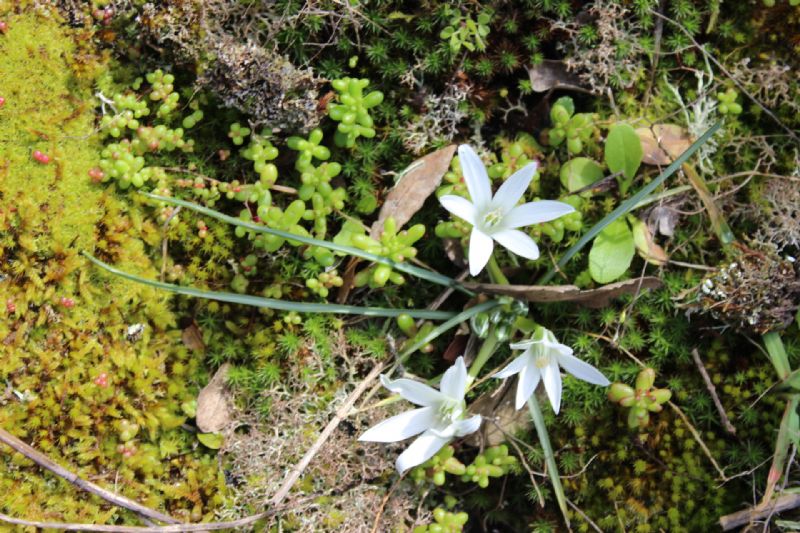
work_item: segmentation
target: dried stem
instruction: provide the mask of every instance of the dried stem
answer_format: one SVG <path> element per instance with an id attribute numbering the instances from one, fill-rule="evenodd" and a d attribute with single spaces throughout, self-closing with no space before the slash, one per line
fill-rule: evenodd
<path id="1" fill-rule="evenodd" d="M 692 355 L 696 365 L 697 366 L 716 407 L 726 430 L 732 435 L 736 435 L 736 429 L 731 422 L 726 413 L 716 392 L 716 389 L 709 376 L 701 360 L 698 352 L 695 347 L 692 351 Z"/>

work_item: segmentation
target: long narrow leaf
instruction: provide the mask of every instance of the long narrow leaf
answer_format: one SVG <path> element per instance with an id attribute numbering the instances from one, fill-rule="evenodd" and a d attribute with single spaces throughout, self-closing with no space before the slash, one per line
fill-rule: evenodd
<path id="1" fill-rule="evenodd" d="M 557 263 L 557 267 L 552 268 L 538 280 L 536 284 L 544 284 L 551 280 L 555 274 L 557 269 L 562 269 L 570 259 L 574 256 L 605 228 L 617 219 L 628 213 L 643 199 L 650 194 L 668 178 L 678 170 L 685 161 L 692 155 L 722 126 L 719 122 L 712 126 L 658 176 L 597 223 L 572 246 Z"/>
<path id="2" fill-rule="evenodd" d="M 250 306 L 303 313 L 326 313 L 349 314 L 379 317 L 396 317 L 402 314 L 407 314 L 418 319 L 441 320 L 451 319 L 457 313 L 441 311 L 397 309 L 374 307 L 367 307 L 322 303 L 310 303 L 294 302 L 235 293 L 208 291 L 161 282 L 144 278 L 119 270 L 105 263 L 85 252 L 81 252 L 85 257 L 98 266 L 120 277 L 133 281 L 183 295 Z"/>
<path id="3" fill-rule="evenodd" d="M 221 213 L 215 210 L 190 202 L 174 198 L 161 196 L 150 193 L 141 193 L 149 198 L 172 205 L 179 206 L 189 209 L 227 223 L 254 231 L 274 235 L 288 240 L 297 241 L 313 246 L 317 246 L 362 258 L 371 261 L 388 265 L 394 269 L 437 284 L 451 287 L 471 296 L 475 294 L 465 288 L 455 280 L 447 276 L 405 263 L 398 263 L 389 258 L 372 254 L 357 248 L 274 229 L 261 224 L 247 221 Z"/>
<path id="4" fill-rule="evenodd" d="M 535 393 L 528 398 L 528 405 L 530 414 L 533 422 L 543 451 L 548 475 L 550 479 L 555 496 L 565 522 L 569 529 L 570 523 L 565 494 L 558 471 L 554 450 L 550 441 L 543 414 L 540 407 Z"/>

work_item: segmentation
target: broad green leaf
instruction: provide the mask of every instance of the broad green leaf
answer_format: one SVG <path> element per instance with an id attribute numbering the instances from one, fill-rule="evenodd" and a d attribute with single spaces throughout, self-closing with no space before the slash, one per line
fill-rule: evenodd
<path id="1" fill-rule="evenodd" d="M 223 435 L 218 433 L 198 433 L 197 436 L 198 440 L 206 447 L 214 450 L 220 449 L 224 441 Z"/>
<path id="2" fill-rule="evenodd" d="M 560 169 L 560 177 L 562 185 L 571 193 L 588 186 L 603 178 L 603 169 L 601 165 L 591 159 L 584 157 L 578 157 L 566 162 Z M 592 191 L 588 190 L 580 194 L 582 197 L 588 197 L 592 195 Z"/>
<path id="3" fill-rule="evenodd" d="M 618 279 L 628 270 L 635 253 L 635 246 L 632 232 L 624 218 L 615 221 L 598 234 L 589 253 L 589 270 L 592 278 L 599 283 L 609 283 Z"/>
<path id="4" fill-rule="evenodd" d="M 617 123 L 610 129 L 605 146 L 605 160 L 610 171 L 615 173 L 620 172 L 629 180 L 634 177 L 643 159 L 643 152 L 640 139 L 633 127 L 628 124 L 622 123 Z"/>

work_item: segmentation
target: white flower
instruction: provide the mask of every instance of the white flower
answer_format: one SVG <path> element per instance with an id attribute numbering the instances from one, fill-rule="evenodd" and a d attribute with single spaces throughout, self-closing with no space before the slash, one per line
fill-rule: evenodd
<path id="1" fill-rule="evenodd" d="M 472 433 L 480 427 L 481 417 L 477 415 L 465 419 L 466 405 L 464 398 L 468 382 L 468 376 L 463 357 L 459 357 L 455 363 L 443 374 L 438 391 L 423 383 L 408 379 L 390 380 L 381 374 L 381 382 L 385 388 L 400 395 L 407 400 L 422 407 L 392 417 L 372 427 L 359 437 L 359 441 L 386 442 L 395 442 L 419 435 L 397 459 L 396 468 L 401 473 L 426 461 L 434 455 L 454 437 L 459 437 Z"/>
<path id="2" fill-rule="evenodd" d="M 512 349 L 523 349 L 523 353 L 492 377 L 499 378 L 506 378 L 519 373 L 516 395 L 516 409 L 520 409 L 534 392 L 541 378 L 555 413 L 559 412 L 561 399 L 562 381 L 559 366 L 577 378 L 596 385 L 606 386 L 611 383 L 598 369 L 574 356 L 571 348 L 557 342 L 552 332 L 539 326 L 531 339 L 510 345 Z"/>
<path id="3" fill-rule="evenodd" d="M 470 237 L 468 258 L 471 276 L 479 274 L 490 259 L 495 241 L 518 255 L 533 260 L 539 257 L 538 247 L 531 237 L 517 228 L 553 220 L 574 211 L 573 207 L 563 202 L 545 200 L 517 205 L 528 187 L 539 164 L 532 162 L 516 172 L 504 182 L 493 196 L 487 171 L 480 159 L 470 146 L 462 144 L 459 148 L 459 158 L 465 182 L 472 201 L 453 195 L 444 195 L 439 199 L 444 208 L 474 226 Z"/>

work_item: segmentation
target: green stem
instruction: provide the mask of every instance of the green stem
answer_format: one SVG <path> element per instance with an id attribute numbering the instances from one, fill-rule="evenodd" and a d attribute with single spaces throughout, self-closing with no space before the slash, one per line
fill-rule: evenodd
<path id="1" fill-rule="evenodd" d="M 494 283 L 501 284 L 509 284 L 509 281 L 500 268 L 495 258 L 494 254 L 492 254 L 489 261 L 488 266 L 488 270 L 490 277 Z"/>
<path id="2" fill-rule="evenodd" d="M 495 331 L 495 327 L 493 324 L 489 330 L 487 337 L 484 341 L 476 357 L 469 370 L 469 376 L 473 378 L 477 377 L 481 369 L 494 353 L 499 343 Z"/>
<path id="3" fill-rule="evenodd" d="M 529 411 L 542 447 L 549 476 L 561 511 L 566 524 L 569 529 L 570 523 L 567 511 L 567 504 L 564 490 L 559 475 L 554 453 L 541 409 L 534 393 L 529 397 L 528 402 Z"/>

